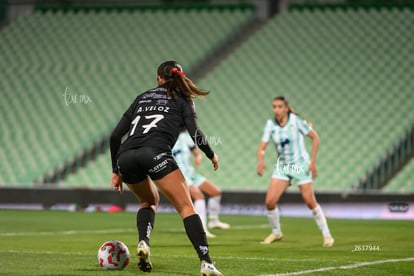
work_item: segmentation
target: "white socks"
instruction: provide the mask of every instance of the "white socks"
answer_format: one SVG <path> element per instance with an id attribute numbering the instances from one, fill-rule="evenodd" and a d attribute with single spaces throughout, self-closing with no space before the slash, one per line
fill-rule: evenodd
<path id="1" fill-rule="evenodd" d="M 207 231 L 206 218 L 206 203 L 204 199 L 200 200 L 196 200 L 194 201 L 194 205 L 195 209 L 199 216 L 201 220 L 204 230 Z"/>
<path id="2" fill-rule="evenodd" d="M 326 237 L 331 237 L 330 231 L 327 223 L 326 218 L 322 209 L 319 204 L 318 204 L 315 209 L 312 210 L 312 212 L 314 216 L 315 221 L 318 227 L 322 233 L 323 237 L 328 238 Z"/>
<path id="3" fill-rule="evenodd" d="M 317 205 L 315 209 L 312 210 L 313 215 L 316 223 L 318 227 L 322 233 L 323 237 L 331 237 L 330 230 L 329 230 L 325 215 L 320 205 Z M 272 232 L 275 234 L 280 234 L 281 232 L 280 220 L 279 211 L 277 207 L 273 210 L 268 210 L 267 212 L 267 216 L 270 224 L 272 228 Z"/>
<path id="4" fill-rule="evenodd" d="M 275 234 L 280 234 L 281 232 L 280 222 L 279 211 L 277 207 L 275 209 L 267 211 L 267 216 L 270 224 L 272 228 L 272 232 Z"/>
<path id="5" fill-rule="evenodd" d="M 218 221 L 220 211 L 221 207 L 221 195 L 217 195 L 219 196 L 210 197 L 208 201 L 209 217 L 210 222 L 217 223 Z"/>

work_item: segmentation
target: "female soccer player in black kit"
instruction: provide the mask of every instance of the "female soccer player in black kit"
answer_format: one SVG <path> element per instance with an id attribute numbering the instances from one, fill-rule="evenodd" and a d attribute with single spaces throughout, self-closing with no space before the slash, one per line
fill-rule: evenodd
<path id="1" fill-rule="evenodd" d="M 150 234 L 154 226 L 155 212 L 160 199 L 157 189 L 151 184 L 151 178 L 158 188 L 174 206 L 183 220 L 187 235 L 197 252 L 201 262 L 201 275 L 222 275 L 214 266 L 209 256 L 207 239 L 199 216 L 196 212 L 191 200 L 187 184 L 172 155 L 171 150 L 175 143 L 182 127 L 185 126 L 196 144 L 212 162 L 215 171 L 218 167 L 218 157 L 211 149 L 203 133 L 198 126 L 193 100 L 197 96 L 204 96 L 210 93 L 196 87 L 190 79 L 185 76 L 181 66 L 174 61 L 168 61 L 163 63 L 158 67 L 157 76 L 158 87 L 147 91 L 137 96 L 131 105 L 126 111 L 111 134 L 110 143 L 113 173 L 110 186 L 122 194 L 123 190 L 122 184 L 124 181 L 140 202 L 140 208 L 137 213 L 137 225 L 139 240 L 137 248 L 138 264 L 139 269 L 149 273 L 152 269 L 149 244 Z M 127 134 L 126 140 L 121 145 L 121 138 Z"/>

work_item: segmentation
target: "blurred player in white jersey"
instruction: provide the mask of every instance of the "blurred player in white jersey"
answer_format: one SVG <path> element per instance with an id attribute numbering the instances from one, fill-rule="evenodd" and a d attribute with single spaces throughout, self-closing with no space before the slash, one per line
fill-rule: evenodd
<path id="1" fill-rule="evenodd" d="M 213 238 L 215 235 L 209 232 L 207 228 L 224 229 L 229 229 L 230 225 L 219 220 L 219 215 L 221 207 L 221 190 L 214 184 L 201 175 L 196 173 L 191 161 L 191 156 L 194 155 L 194 164 L 198 167 L 201 163 L 202 155 L 192 140 L 187 131 L 182 131 L 178 137 L 177 141 L 172 150 L 173 156 L 182 172 L 189 187 L 191 197 L 194 201 L 195 208 L 200 217 L 205 230 L 207 237 Z M 205 198 L 203 192 L 209 196 L 207 207 L 208 206 L 209 221 L 207 225 L 207 214 Z"/>
<path id="2" fill-rule="evenodd" d="M 266 168 L 263 159 L 266 148 L 270 140 L 274 142 L 276 146 L 278 157 L 266 197 L 266 201 L 267 215 L 273 232 L 260 243 L 265 244 L 269 244 L 275 241 L 281 240 L 283 236 L 280 225 L 279 212 L 277 204 L 282 194 L 293 180 L 298 185 L 304 201 L 307 206 L 312 212 L 317 225 L 321 231 L 324 239 L 323 246 L 330 247 L 334 244 L 334 240 L 330 232 L 323 210 L 316 200 L 312 184 L 317 175 L 316 162 L 316 158 L 319 142 L 319 138 L 315 130 L 313 130 L 309 123 L 295 113 L 284 96 L 274 98 L 273 103 L 273 108 L 274 118 L 268 120 L 265 127 L 263 136 L 258 151 L 258 160 L 257 173 L 261 176 Z M 305 136 L 312 138 L 312 153 L 310 158 L 305 146 L 304 141 Z"/>

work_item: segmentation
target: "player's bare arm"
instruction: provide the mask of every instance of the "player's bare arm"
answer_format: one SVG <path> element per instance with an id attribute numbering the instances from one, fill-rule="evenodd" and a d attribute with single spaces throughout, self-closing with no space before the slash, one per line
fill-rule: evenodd
<path id="1" fill-rule="evenodd" d="M 266 171 L 266 166 L 264 162 L 264 157 L 266 148 L 268 143 L 262 141 L 259 145 L 258 151 L 257 154 L 258 163 L 257 168 L 257 174 L 260 176 L 262 176 L 264 172 L 265 169 Z"/>
<path id="2" fill-rule="evenodd" d="M 310 163 L 309 168 L 309 170 L 312 174 L 312 178 L 315 179 L 316 179 L 317 175 L 316 160 L 319 144 L 319 137 L 316 131 L 315 130 L 311 130 L 308 135 L 312 140 L 312 151 Z"/>

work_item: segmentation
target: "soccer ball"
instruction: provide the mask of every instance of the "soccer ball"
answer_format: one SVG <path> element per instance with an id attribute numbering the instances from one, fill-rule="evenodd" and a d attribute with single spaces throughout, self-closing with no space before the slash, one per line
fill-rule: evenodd
<path id="1" fill-rule="evenodd" d="M 116 240 L 112 240 L 106 242 L 101 245 L 98 251 L 98 260 L 99 264 L 103 269 L 112 270 L 121 270 L 125 268 L 128 264 L 130 259 L 130 255 L 129 251 L 127 247 L 123 242 Z"/>

